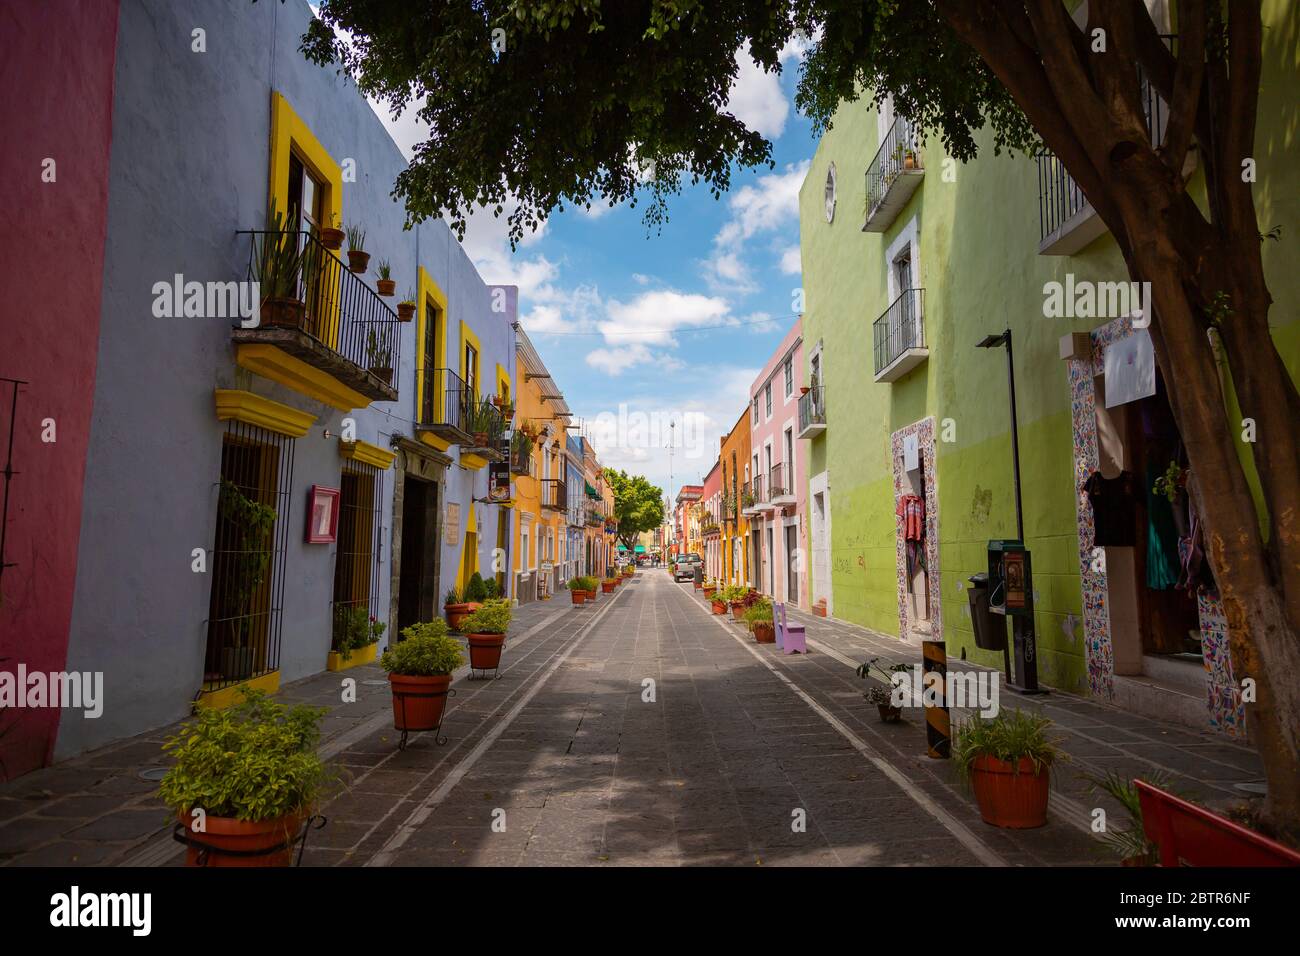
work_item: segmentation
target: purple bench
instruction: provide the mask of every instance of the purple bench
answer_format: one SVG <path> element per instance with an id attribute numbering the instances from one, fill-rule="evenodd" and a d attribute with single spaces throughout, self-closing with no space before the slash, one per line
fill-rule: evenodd
<path id="1" fill-rule="evenodd" d="M 776 642 L 786 655 L 797 652 L 807 655 L 806 636 L 806 627 L 801 624 L 791 624 L 787 622 L 785 603 L 774 603 L 774 620 L 776 624 Z"/>

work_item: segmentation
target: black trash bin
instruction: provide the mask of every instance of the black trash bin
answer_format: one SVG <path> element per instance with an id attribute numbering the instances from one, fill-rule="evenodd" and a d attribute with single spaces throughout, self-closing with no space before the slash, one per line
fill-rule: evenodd
<path id="1" fill-rule="evenodd" d="M 979 649 L 998 651 L 1004 651 L 1007 646 L 1006 618 L 1002 615 L 991 613 L 989 609 L 988 588 L 988 573 L 979 572 L 970 577 L 968 594 L 976 645 Z"/>
<path id="2" fill-rule="evenodd" d="M 696 563 L 694 566 L 694 584 L 696 588 L 702 588 L 704 576 L 702 563 Z"/>

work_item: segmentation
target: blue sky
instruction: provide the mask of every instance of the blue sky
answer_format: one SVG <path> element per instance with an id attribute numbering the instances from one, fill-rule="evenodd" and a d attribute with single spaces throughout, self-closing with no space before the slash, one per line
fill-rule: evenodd
<path id="1" fill-rule="evenodd" d="M 668 490 L 670 436 L 677 446 L 671 460 L 673 488 L 701 479 L 716 456 L 719 438 L 747 406 L 749 386 L 794 319 L 791 302 L 800 283 L 797 196 L 815 146 L 808 121 L 793 109 L 799 52 L 792 46 L 783 52 L 783 74 L 765 74 L 743 55 L 729 104 L 733 113 L 772 142 L 775 168 L 735 172 L 730 193 L 715 201 L 705 186 L 687 187 L 670 202 L 669 219 L 660 232 L 646 230 L 640 207 L 565 209 L 511 252 L 504 221 L 484 211 L 471 218 L 464 245 L 487 282 L 520 286 L 520 320 L 605 463 L 644 475 Z M 408 113 L 395 121 L 377 110 L 404 152 L 423 136 Z"/>

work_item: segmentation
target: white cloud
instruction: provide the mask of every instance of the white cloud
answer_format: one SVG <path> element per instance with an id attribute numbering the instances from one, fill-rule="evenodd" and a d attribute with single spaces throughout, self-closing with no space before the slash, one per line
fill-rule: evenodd
<path id="1" fill-rule="evenodd" d="M 728 201 L 730 216 L 714 238 L 714 252 L 704 264 L 704 274 L 712 289 L 742 294 L 753 291 L 758 287 L 745 260 L 746 244 L 759 233 L 775 231 L 792 226 L 797 232 L 799 191 L 811 161 L 805 160 L 794 164 L 787 164 L 782 171 L 762 175 L 733 194 Z"/>
<path id="2" fill-rule="evenodd" d="M 794 275 L 798 275 L 802 272 L 800 247 L 796 244 L 784 248 L 781 254 L 780 261 L 781 271 L 785 274 Z"/>
<path id="3" fill-rule="evenodd" d="M 643 344 L 635 344 L 630 346 L 610 348 L 597 348 L 588 353 L 585 359 L 587 364 L 612 376 L 617 375 L 636 365 L 650 362 L 653 356 L 650 350 Z"/>
<path id="4" fill-rule="evenodd" d="M 738 67 L 738 75 L 729 92 L 725 109 L 751 129 L 770 139 L 779 138 L 783 133 L 790 110 L 790 105 L 783 92 L 778 74 L 766 72 L 752 60 L 747 49 L 736 52 L 735 57 Z"/>
<path id="5" fill-rule="evenodd" d="M 620 345 L 637 344 L 676 345 L 672 333 L 678 329 L 734 323 L 727 301 L 721 297 L 679 292 L 672 290 L 654 290 L 642 293 L 629 302 L 610 300 L 606 307 L 606 319 L 597 323 L 597 328 L 605 335 L 606 341 Z"/>

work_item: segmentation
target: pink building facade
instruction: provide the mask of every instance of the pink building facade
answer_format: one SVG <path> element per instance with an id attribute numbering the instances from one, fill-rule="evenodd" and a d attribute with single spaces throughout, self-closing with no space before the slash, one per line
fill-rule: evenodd
<path id="1" fill-rule="evenodd" d="M 796 320 L 755 380 L 750 391 L 751 438 L 750 491 L 743 510 L 749 521 L 749 546 L 756 587 L 775 600 L 808 607 L 806 562 L 807 508 L 807 443 L 797 440 L 797 411 L 803 380 L 801 320 Z"/>
<path id="2" fill-rule="evenodd" d="M 723 566 L 721 526 L 721 497 L 722 493 L 721 470 L 721 462 L 715 460 L 713 467 L 705 478 L 700 503 L 699 523 L 703 549 L 702 557 L 704 562 L 706 578 L 715 579 L 721 575 Z"/>

